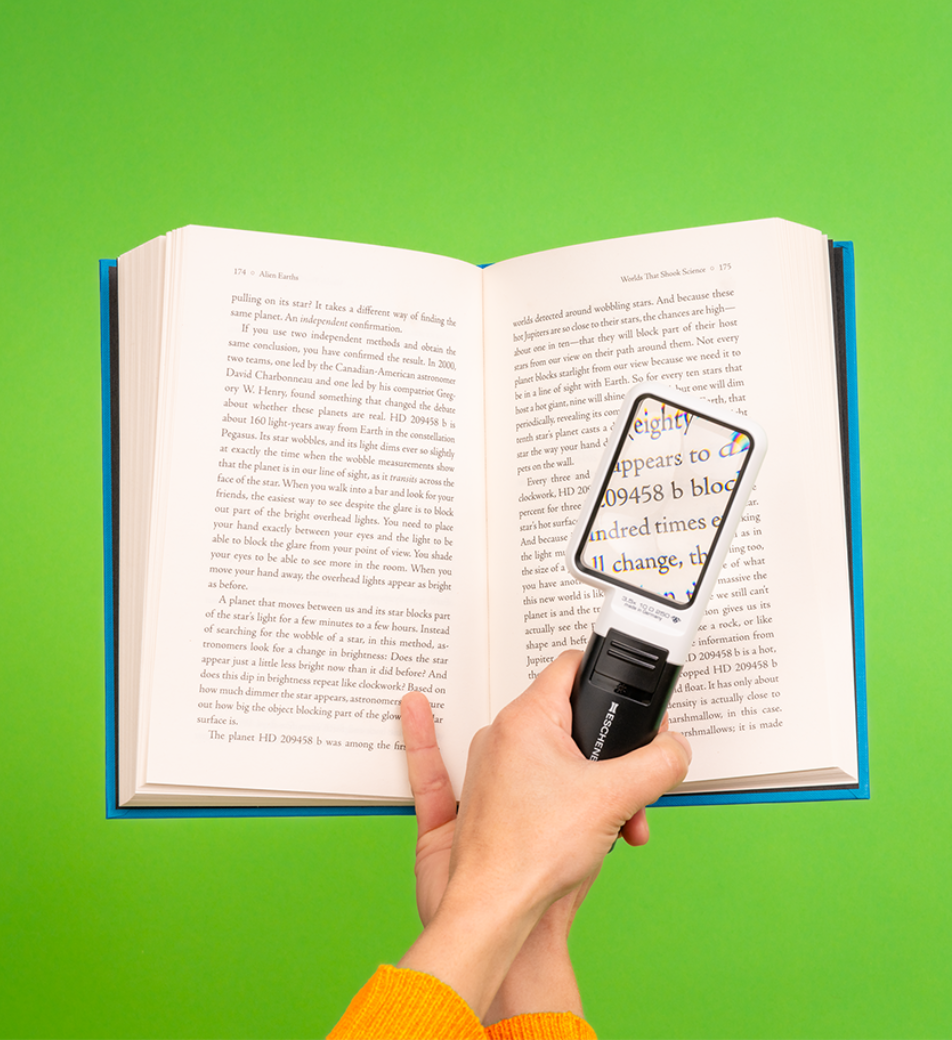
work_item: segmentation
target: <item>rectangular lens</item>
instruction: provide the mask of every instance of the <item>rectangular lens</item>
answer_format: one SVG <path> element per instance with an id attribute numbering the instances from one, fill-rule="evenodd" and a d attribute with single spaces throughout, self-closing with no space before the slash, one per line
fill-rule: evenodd
<path id="1" fill-rule="evenodd" d="M 600 502 L 577 558 L 581 566 L 620 585 L 680 605 L 690 605 L 748 457 L 751 440 L 743 431 L 652 396 L 640 397 L 601 494 Z"/>

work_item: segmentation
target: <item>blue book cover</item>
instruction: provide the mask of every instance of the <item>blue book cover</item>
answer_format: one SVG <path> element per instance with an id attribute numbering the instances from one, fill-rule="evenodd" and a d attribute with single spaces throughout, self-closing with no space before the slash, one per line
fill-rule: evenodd
<path id="1" fill-rule="evenodd" d="M 271 806 L 119 807 L 118 802 L 117 659 L 118 542 L 118 405 L 118 269 L 116 260 L 100 260 L 100 290 L 102 387 L 102 440 L 105 637 L 106 816 L 110 818 L 158 818 L 413 814 L 412 806 Z M 833 242 L 830 249 L 833 292 L 844 483 L 852 601 L 858 782 L 847 786 L 811 787 L 701 794 L 666 795 L 655 804 L 662 806 L 862 799 L 870 796 L 868 751 L 863 597 L 855 301 L 855 274 L 852 242 Z"/>

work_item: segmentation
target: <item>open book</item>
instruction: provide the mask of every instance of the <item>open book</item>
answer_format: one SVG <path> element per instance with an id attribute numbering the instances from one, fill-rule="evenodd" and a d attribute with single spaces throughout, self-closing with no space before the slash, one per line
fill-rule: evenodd
<path id="1" fill-rule="evenodd" d="M 695 755 L 686 784 L 664 801 L 867 796 L 852 319 L 852 253 L 812 229 L 773 219 L 575 245 L 481 267 L 452 259 L 386 247 L 200 227 L 176 230 L 120 257 L 103 263 L 107 524 L 108 671 L 118 749 L 114 813 L 131 807 L 401 805 L 409 800 L 398 701 L 412 687 L 428 694 L 452 782 L 460 789 L 470 739 L 562 649 L 586 645 L 601 595 L 568 577 L 565 546 L 616 411 L 631 384 L 651 378 L 748 414 L 766 427 L 772 446 L 670 708 L 671 724 L 690 737 Z"/>

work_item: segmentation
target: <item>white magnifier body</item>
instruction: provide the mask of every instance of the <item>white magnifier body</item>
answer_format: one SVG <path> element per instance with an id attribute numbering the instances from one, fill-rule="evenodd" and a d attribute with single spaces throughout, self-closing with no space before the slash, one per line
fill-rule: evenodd
<path id="1" fill-rule="evenodd" d="M 703 400 L 657 384 L 645 383 L 632 387 L 624 401 L 567 550 L 568 571 L 579 580 L 605 590 L 606 596 L 572 691 L 573 737 L 587 758 L 594 760 L 616 757 L 650 742 L 657 732 L 713 590 L 765 454 L 768 443 L 763 429 L 748 418 Z"/>

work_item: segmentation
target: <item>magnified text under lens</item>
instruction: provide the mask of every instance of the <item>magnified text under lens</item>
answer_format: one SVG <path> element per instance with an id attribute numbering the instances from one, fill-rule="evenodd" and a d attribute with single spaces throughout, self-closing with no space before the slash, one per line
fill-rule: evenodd
<path id="1" fill-rule="evenodd" d="M 690 604 L 734 492 L 749 457 L 750 438 L 742 431 L 648 395 L 639 399 L 601 495 L 600 504 L 587 531 L 578 559 L 580 565 L 617 583 L 681 605 Z"/>

